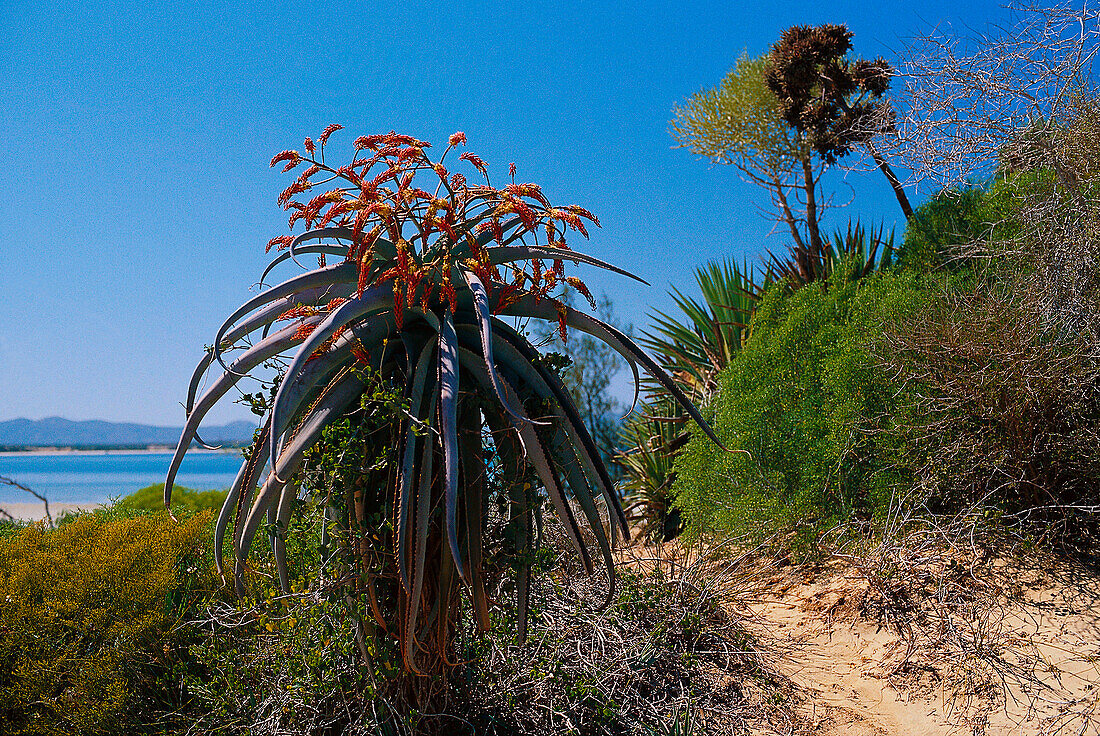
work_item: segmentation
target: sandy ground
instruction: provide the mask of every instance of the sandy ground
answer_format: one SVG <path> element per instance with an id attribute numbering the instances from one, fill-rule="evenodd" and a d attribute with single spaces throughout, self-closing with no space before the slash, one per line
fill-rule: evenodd
<path id="1" fill-rule="evenodd" d="M 41 502 L 31 502 L 8 503 L 0 504 L 0 509 L 19 521 L 40 521 L 46 518 L 44 506 Z M 66 512 L 87 511 L 97 508 L 98 504 L 51 503 L 49 508 L 51 514 L 55 519 Z M 4 514 L 0 514 L 0 518 L 6 518 Z"/>
<path id="2" fill-rule="evenodd" d="M 802 707 L 808 732 L 825 734 L 931 736 L 947 735 L 1004 736 L 1019 734 L 1100 735 L 1100 587 L 1097 576 L 1074 570 L 1023 571 L 1011 578 L 1019 585 L 985 615 L 928 623 L 940 627 L 961 627 L 960 636 L 938 639 L 969 642 L 961 648 L 927 646 L 943 629 L 914 648 L 914 631 L 878 623 L 859 606 L 868 586 L 852 569 L 840 564 L 812 571 L 794 569 L 767 582 L 766 593 L 747 606 L 747 624 L 770 654 L 772 667 L 795 683 L 805 697 Z"/>

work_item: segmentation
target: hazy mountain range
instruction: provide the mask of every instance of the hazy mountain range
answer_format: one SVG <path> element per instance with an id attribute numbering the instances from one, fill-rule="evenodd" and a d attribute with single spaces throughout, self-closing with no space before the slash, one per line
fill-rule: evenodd
<path id="1" fill-rule="evenodd" d="M 129 423 L 119 423 L 96 420 L 76 421 L 55 417 L 39 420 L 17 419 L 0 422 L 0 447 L 105 447 L 114 446 L 137 447 L 153 445 L 175 445 L 180 439 L 182 427 L 166 427 Z M 202 427 L 200 434 L 206 443 L 239 445 L 250 442 L 256 425 L 247 421 L 237 421 L 221 426 Z"/>

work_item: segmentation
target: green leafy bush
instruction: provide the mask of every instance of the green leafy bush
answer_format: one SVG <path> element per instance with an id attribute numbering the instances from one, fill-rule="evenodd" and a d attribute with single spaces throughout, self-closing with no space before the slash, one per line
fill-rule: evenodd
<path id="1" fill-rule="evenodd" d="M 209 514 L 199 514 L 180 524 L 163 514 L 119 519 L 95 514 L 83 514 L 52 530 L 36 523 L 0 540 L 0 730 L 6 734 L 97 734 L 130 733 L 136 726 L 155 732 L 159 715 L 177 711 L 183 698 L 176 682 L 186 644 L 184 631 L 174 628 L 189 608 L 213 590 L 212 566 L 202 552 L 208 543 Z"/>
<path id="2" fill-rule="evenodd" d="M 221 507 L 229 491 L 218 490 L 197 491 L 177 486 L 173 491 L 171 508 L 174 513 L 182 512 L 197 513 L 207 510 L 217 512 Z M 160 511 L 164 509 L 164 497 L 163 482 L 148 486 L 120 499 L 115 505 L 121 509 L 131 510 Z"/>
<path id="3" fill-rule="evenodd" d="M 720 394 L 713 405 L 715 431 L 733 452 L 724 452 L 694 436 L 676 466 L 677 477 L 673 490 L 690 532 L 750 533 L 758 537 L 779 531 L 802 528 L 803 539 L 853 514 L 876 515 L 886 510 L 892 489 L 907 481 L 906 443 L 901 429 L 911 405 L 869 353 L 871 342 L 890 323 L 914 312 L 925 298 L 919 284 L 911 277 L 878 275 L 862 282 L 853 282 L 827 289 L 815 284 L 793 292 L 771 287 L 756 309 L 749 341 L 722 374 Z"/>

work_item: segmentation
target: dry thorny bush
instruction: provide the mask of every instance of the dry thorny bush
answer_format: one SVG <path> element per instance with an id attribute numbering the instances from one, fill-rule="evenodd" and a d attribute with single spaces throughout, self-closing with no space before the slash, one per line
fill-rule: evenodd
<path id="1" fill-rule="evenodd" d="M 507 577 L 491 595 L 503 604 L 495 610 L 493 632 L 481 635 L 468 626 L 458 631 L 448 682 L 415 683 L 436 691 L 430 707 L 413 708 L 393 669 L 387 669 L 385 643 L 365 643 L 373 660 L 364 668 L 352 628 L 341 618 L 341 606 L 324 606 L 332 591 L 315 590 L 241 607 L 215 605 L 200 624 L 223 654 L 204 657 L 215 677 L 198 686 L 212 718 L 196 724 L 193 733 L 232 732 L 255 734 L 452 734 L 718 734 L 755 732 L 765 727 L 787 734 L 795 727 L 797 698 L 790 684 L 770 670 L 755 642 L 725 603 L 754 585 L 740 558 L 720 549 L 711 555 L 671 556 L 657 547 L 623 551 L 616 595 L 606 607 L 607 577 L 585 576 L 561 528 L 551 519 L 546 519 L 542 566 L 549 572 L 532 578 L 531 634 L 524 645 L 515 639 L 516 623 L 506 603 L 515 594 Z"/>
<path id="2" fill-rule="evenodd" d="M 893 656 L 879 664 L 886 679 L 896 690 L 920 696 L 934 688 L 944 693 L 949 717 L 980 734 L 992 713 L 1007 708 L 1036 722 L 1042 734 L 1100 732 L 1100 697 L 1088 687 L 1075 691 L 1061 680 L 1068 671 L 1094 682 L 1100 677 L 1096 664 L 1097 646 L 1070 651 L 1039 625 L 1051 615 L 1083 614 L 1091 633 L 1100 633 L 1092 612 L 1100 601 L 1100 575 L 1078 562 L 1043 551 L 1031 539 L 990 521 L 989 509 L 979 503 L 955 515 L 938 517 L 906 511 L 904 504 L 895 504 L 883 529 L 875 535 L 843 529 L 823 546 L 854 570 L 865 586 L 855 608 L 859 615 L 897 633 L 899 645 Z"/>

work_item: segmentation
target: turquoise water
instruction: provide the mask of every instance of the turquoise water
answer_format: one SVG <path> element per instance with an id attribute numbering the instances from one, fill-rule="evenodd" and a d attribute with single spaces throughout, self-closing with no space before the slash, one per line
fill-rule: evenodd
<path id="1" fill-rule="evenodd" d="M 0 455 L 0 475 L 13 479 L 47 497 L 50 502 L 91 504 L 102 503 L 152 484 L 163 482 L 173 453 L 138 453 L 29 455 Z M 201 490 L 229 488 L 242 462 L 241 452 L 201 452 L 191 451 L 185 457 L 176 482 L 180 486 Z M 12 502 L 35 502 L 34 497 L 21 490 L 0 484 L 0 505 Z"/>

